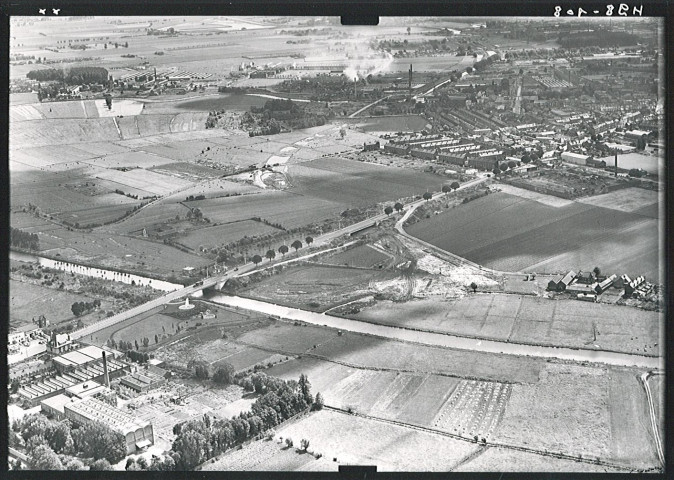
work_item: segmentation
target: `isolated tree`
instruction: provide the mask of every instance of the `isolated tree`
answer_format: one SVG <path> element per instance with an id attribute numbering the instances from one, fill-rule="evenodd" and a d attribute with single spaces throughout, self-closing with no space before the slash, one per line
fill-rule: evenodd
<path id="1" fill-rule="evenodd" d="M 387 216 L 391 214 L 393 212 L 393 208 L 390 206 L 386 206 L 384 210 L 384 212 Z"/>
<path id="2" fill-rule="evenodd" d="M 476 293 L 477 285 L 475 282 L 472 282 L 470 285 L 470 286 L 473 290 L 475 294 Z"/>
<path id="3" fill-rule="evenodd" d="M 288 248 L 286 245 L 281 245 L 278 250 L 284 257 L 286 253 L 287 253 L 289 249 Z"/>
<path id="4" fill-rule="evenodd" d="M 305 240 L 307 244 L 308 245 L 312 244 L 314 240 L 313 237 L 309 236 L 307 236 Z"/>
<path id="5" fill-rule="evenodd" d="M 517 165 L 517 163 L 516 162 L 511 160 L 511 161 L 508 162 L 508 167 L 511 169 L 515 168 Z"/>
<path id="6" fill-rule="evenodd" d="M 272 249 L 271 249 L 267 251 L 265 255 L 269 260 L 270 262 L 275 258 L 276 254 L 274 250 Z"/>
<path id="7" fill-rule="evenodd" d="M 410 35 L 411 35 L 411 27 L 408 26 L 407 29 L 407 34 Z"/>
<path id="8" fill-rule="evenodd" d="M 501 173 L 501 170 L 498 168 L 494 168 L 492 172 L 495 175 L 497 175 Z"/>
<path id="9" fill-rule="evenodd" d="M 302 242 L 299 240 L 295 240 L 291 245 L 291 247 L 298 251 L 298 249 L 302 248 Z"/>
<path id="10" fill-rule="evenodd" d="M 401 202 L 396 202 L 394 206 L 394 209 L 398 212 L 402 211 L 404 206 L 403 205 Z"/>
<path id="11" fill-rule="evenodd" d="M 159 340 L 158 334 L 155 334 L 155 342 L 156 344 L 160 341 Z"/>
<path id="12" fill-rule="evenodd" d="M 256 265 L 262 262 L 262 258 L 261 256 L 256 254 L 256 255 L 253 256 L 251 260 L 252 260 L 255 265 Z"/>
<path id="13" fill-rule="evenodd" d="M 149 344 L 149 338 L 146 337 L 142 339 L 143 346 L 147 348 Z"/>
<path id="14" fill-rule="evenodd" d="M 508 166 L 506 163 L 501 163 L 499 166 L 500 170 L 503 172 L 507 171 L 509 167 Z"/>
<path id="15" fill-rule="evenodd" d="M 302 452 L 303 451 L 307 451 L 308 448 L 310 444 L 310 441 L 307 439 L 303 438 L 300 444 Z"/>
<path id="16" fill-rule="evenodd" d="M 451 187 L 448 185 L 443 185 L 442 187 L 442 191 L 443 193 L 447 193 L 451 191 Z"/>
<path id="17" fill-rule="evenodd" d="M 459 182 L 455 181 L 450 185 L 453 190 L 457 190 L 460 186 Z"/>
<path id="18" fill-rule="evenodd" d="M 423 195 L 423 199 L 427 201 L 428 201 L 432 198 L 432 194 L 429 192 L 425 192 Z"/>
<path id="19" fill-rule="evenodd" d="M 593 270 L 595 277 L 599 277 L 601 274 L 601 269 L 597 266 L 595 266 Z"/>

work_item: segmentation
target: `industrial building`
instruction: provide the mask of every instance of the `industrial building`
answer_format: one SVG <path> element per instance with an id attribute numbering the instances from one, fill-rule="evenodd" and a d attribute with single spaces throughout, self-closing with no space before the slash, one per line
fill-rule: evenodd
<path id="1" fill-rule="evenodd" d="M 124 435 L 126 442 L 127 455 L 154 444 L 154 437 L 153 426 L 150 422 L 142 420 L 118 409 L 105 402 L 92 397 L 73 402 L 68 402 L 63 405 L 65 418 L 69 419 L 78 425 L 85 425 L 92 422 L 99 422 Z"/>
<path id="2" fill-rule="evenodd" d="M 19 396 L 33 406 L 48 398 L 61 394 L 65 394 L 67 389 L 83 383 L 96 383 L 101 384 L 106 383 L 105 372 L 107 363 L 108 379 L 121 377 L 131 370 L 129 365 L 113 357 L 120 352 L 111 349 L 107 350 L 108 358 L 103 361 L 103 354 L 106 350 L 93 346 L 89 346 L 53 359 L 53 365 L 58 373 L 54 376 L 31 384 L 23 385 L 18 392 Z M 90 356 L 99 352 L 100 356 L 96 359 Z M 75 353 L 79 355 L 70 355 Z"/>
<path id="3" fill-rule="evenodd" d="M 158 371 L 163 371 L 162 369 L 154 367 L 150 368 L 149 367 L 139 372 L 135 372 L 122 378 L 120 384 L 133 390 L 138 393 L 143 393 L 156 388 L 167 383 L 165 375 L 163 375 Z"/>
<path id="4" fill-rule="evenodd" d="M 590 156 L 576 153 L 568 152 L 563 152 L 560 156 L 562 160 L 568 162 L 580 165 L 587 165 L 587 161 L 592 158 Z"/>

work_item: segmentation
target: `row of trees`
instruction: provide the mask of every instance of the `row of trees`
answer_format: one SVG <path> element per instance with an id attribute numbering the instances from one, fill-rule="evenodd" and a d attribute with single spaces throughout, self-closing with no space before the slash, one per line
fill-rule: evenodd
<path id="1" fill-rule="evenodd" d="M 291 417 L 315 404 L 308 379 L 303 373 L 297 381 L 284 381 L 258 372 L 251 376 L 238 378 L 241 383 L 248 379 L 246 383 L 261 395 L 252 406 L 250 411 L 228 420 L 212 419 L 206 415 L 198 420 L 193 420 L 183 424 L 179 424 L 174 427 L 174 432 L 177 436 L 173 443 L 170 455 L 177 469 L 184 470 L 192 470 L 198 465 L 252 438 L 257 437 Z"/>
<path id="2" fill-rule="evenodd" d="M 108 71 L 102 67 L 96 67 L 87 66 L 83 67 L 74 67 L 67 69 L 57 69 L 53 68 L 40 70 L 32 70 L 27 73 L 27 78 L 39 81 L 60 81 L 70 85 L 77 84 L 106 83 L 108 80 Z"/>
<path id="3" fill-rule="evenodd" d="M 265 253 L 265 257 L 269 259 L 270 263 L 276 256 L 276 250 L 270 249 Z M 256 265 L 262 262 L 263 258 L 258 253 L 251 258 L 252 262 Z M 296 240 L 291 243 L 291 247 L 298 251 L 303 245 L 300 240 Z M 289 250 L 288 246 L 283 245 L 278 248 L 278 252 L 284 256 Z M 313 237 L 309 236 L 305 240 L 308 246 L 314 241 Z"/>
<path id="4" fill-rule="evenodd" d="M 27 249 L 32 250 L 39 250 L 39 238 L 37 234 L 28 233 L 16 228 L 10 227 L 10 245 L 15 247 Z"/>

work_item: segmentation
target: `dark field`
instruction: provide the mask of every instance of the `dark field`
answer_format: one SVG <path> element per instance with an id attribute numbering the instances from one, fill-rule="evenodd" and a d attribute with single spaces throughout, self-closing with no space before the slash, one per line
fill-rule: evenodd
<path id="1" fill-rule="evenodd" d="M 421 195 L 429 189 L 438 190 L 443 182 L 438 176 L 414 171 L 387 167 L 338 158 L 323 158 L 290 167 L 290 179 L 294 187 L 292 191 L 324 200 L 336 202 L 353 207 L 394 200 L 413 195 Z"/>
<path id="2" fill-rule="evenodd" d="M 260 97 L 246 95 L 226 94 L 221 94 L 218 96 L 214 96 L 206 98 L 177 103 L 175 107 L 186 110 L 209 111 L 226 109 L 229 110 L 237 110 L 248 111 L 251 106 L 263 106 L 268 99 Z"/>
<path id="3" fill-rule="evenodd" d="M 648 279 L 657 281 L 659 264 L 658 247 L 658 221 L 652 217 L 577 203 L 558 208 L 503 193 L 496 193 L 476 200 L 410 226 L 408 232 L 439 247 L 491 268 L 509 271 L 535 271 L 541 273 L 563 272 L 572 269 L 590 269 L 597 264 L 605 272 L 634 276 L 643 275 Z"/>

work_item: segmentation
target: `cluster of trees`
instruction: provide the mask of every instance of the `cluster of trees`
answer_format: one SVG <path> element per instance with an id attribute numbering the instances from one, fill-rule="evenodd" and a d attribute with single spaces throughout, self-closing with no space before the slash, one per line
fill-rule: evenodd
<path id="1" fill-rule="evenodd" d="M 28 233 L 10 226 L 10 245 L 15 247 L 27 249 L 32 250 L 39 250 L 39 238 L 37 234 Z"/>
<path id="2" fill-rule="evenodd" d="M 270 249 L 265 253 L 265 257 L 268 258 L 270 262 L 276 257 L 276 250 Z M 251 261 L 256 265 L 262 262 L 263 258 L 258 254 L 256 254 L 251 257 Z M 296 240 L 291 243 L 291 247 L 298 251 L 303 245 L 300 240 Z M 279 247 L 278 251 L 284 256 L 289 250 L 288 246 L 283 245 Z M 308 246 L 313 242 L 314 238 L 308 235 L 305 240 Z"/>
<path id="3" fill-rule="evenodd" d="M 456 191 L 460 186 L 459 182 L 455 181 L 451 183 L 452 184 L 442 186 L 442 191 L 443 193 L 447 193 L 451 191 L 451 190 L 455 190 Z"/>
<path id="4" fill-rule="evenodd" d="M 198 465 L 248 440 L 259 436 L 295 415 L 306 410 L 315 403 L 310 390 L 311 386 L 306 376 L 302 374 L 298 381 L 286 381 L 259 373 L 255 373 L 248 377 L 241 377 L 237 380 L 248 389 L 261 394 L 249 411 L 227 420 L 212 419 L 206 415 L 202 418 L 176 425 L 173 430 L 177 436 L 173 443 L 170 455 L 177 469 L 182 470 L 192 470 Z"/>
<path id="5" fill-rule="evenodd" d="M 95 67 L 85 66 L 83 67 L 74 67 L 67 69 L 57 69 L 53 68 L 40 70 L 32 70 L 27 73 L 27 78 L 39 81 L 58 81 L 63 82 L 69 85 L 99 83 L 106 83 L 108 80 L 108 70 L 102 67 Z"/>
<path id="6" fill-rule="evenodd" d="M 114 431 L 100 422 L 95 422 L 75 428 L 69 420 L 59 421 L 52 421 L 40 413 L 27 415 L 23 419 L 15 421 L 10 432 L 10 445 L 20 448 L 25 447 L 26 453 L 30 457 L 33 468 L 40 470 L 86 470 L 84 463 L 75 456 L 86 459 L 91 470 L 110 470 L 110 464 L 117 463 L 126 456 L 126 441 L 122 434 Z"/>
<path id="7" fill-rule="evenodd" d="M 386 215 L 390 215 L 393 211 L 395 208 L 395 211 L 399 213 L 403 210 L 403 204 L 400 202 L 396 202 L 393 207 L 389 206 L 384 207 L 384 212 Z"/>
<path id="8" fill-rule="evenodd" d="M 89 312 L 94 309 L 100 307 L 101 303 L 99 299 L 96 299 L 92 302 L 76 302 L 72 304 L 71 309 L 74 315 L 78 317 Z"/>

